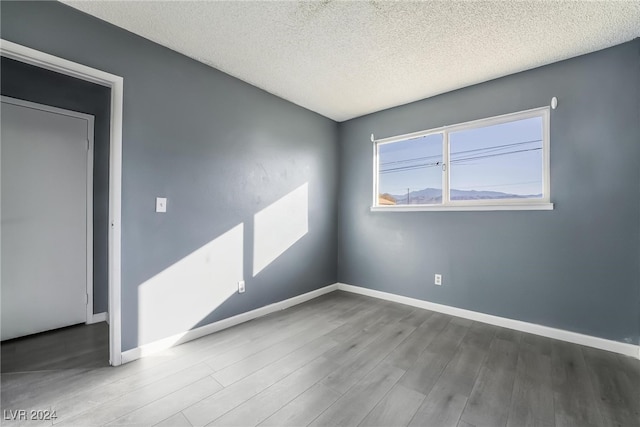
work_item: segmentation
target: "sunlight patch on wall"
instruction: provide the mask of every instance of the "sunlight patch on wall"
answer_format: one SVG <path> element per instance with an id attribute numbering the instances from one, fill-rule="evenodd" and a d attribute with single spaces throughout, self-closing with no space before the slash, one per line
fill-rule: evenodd
<path id="1" fill-rule="evenodd" d="M 253 273 L 254 277 L 294 244 L 308 232 L 308 183 L 306 183 L 254 215 L 254 240 Z"/>
<path id="2" fill-rule="evenodd" d="M 243 242 L 244 226 L 240 224 L 185 257 L 142 284 L 138 289 L 138 344 L 140 345 L 187 332 L 223 303 L 237 291 L 237 282 L 243 279 Z"/>

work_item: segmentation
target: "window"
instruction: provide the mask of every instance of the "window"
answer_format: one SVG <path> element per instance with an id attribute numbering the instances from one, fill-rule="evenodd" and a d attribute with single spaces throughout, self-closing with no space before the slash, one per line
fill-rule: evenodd
<path id="1" fill-rule="evenodd" d="M 549 191 L 549 108 L 541 108 L 379 140 L 374 143 L 374 210 L 489 210 L 512 209 L 552 209 Z"/>

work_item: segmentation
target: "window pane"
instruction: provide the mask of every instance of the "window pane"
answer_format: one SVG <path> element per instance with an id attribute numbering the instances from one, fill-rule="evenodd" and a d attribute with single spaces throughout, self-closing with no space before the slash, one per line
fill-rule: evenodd
<path id="1" fill-rule="evenodd" d="M 450 159 L 450 200 L 530 199 L 543 198 L 543 121 L 540 116 L 496 125 L 449 133 Z"/>
<path id="2" fill-rule="evenodd" d="M 379 171 L 379 178 L 378 182 L 379 196 L 378 205 L 436 204 L 442 203 L 442 134 L 432 134 L 419 138 L 378 145 Z"/>

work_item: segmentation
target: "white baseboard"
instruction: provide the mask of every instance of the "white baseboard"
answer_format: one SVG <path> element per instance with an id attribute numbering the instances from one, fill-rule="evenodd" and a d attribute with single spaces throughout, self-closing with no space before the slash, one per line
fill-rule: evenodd
<path id="1" fill-rule="evenodd" d="M 319 289 L 247 312 L 194 329 L 183 332 L 151 343 L 140 346 L 122 353 L 122 364 L 127 363 L 174 346 L 185 343 L 210 334 L 271 313 L 279 311 L 310 300 L 338 289 L 338 284 L 332 284 Z"/>
<path id="2" fill-rule="evenodd" d="M 88 324 L 92 324 L 105 321 L 108 322 L 108 313 L 104 312 L 102 313 L 93 314 L 93 315 L 90 321 L 86 322 Z"/>
<path id="3" fill-rule="evenodd" d="M 533 334 L 617 353 L 640 359 L 640 346 L 591 336 L 512 319 L 505 318 L 473 311 L 449 306 L 412 298 L 356 286 L 338 283 L 337 288 L 341 290 L 390 301 L 438 312 L 485 323 Z"/>
<path id="4" fill-rule="evenodd" d="M 524 332 L 609 351 L 640 359 L 640 346 L 600 338 L 512 319 L 505 318 L 417 299 L 341 283 L 336 283 L 304 294 L 216 322 L 131 349 L 122 353 L 122 363 L 126 363 L 158 352 L 177 345 L 211 334 L 265 315 L 291 307 L 337 290 L 341 290 L 438 312 L 455 316 Z M 107 320 L 107 312 L 94 315 L 93 322 Z"/>

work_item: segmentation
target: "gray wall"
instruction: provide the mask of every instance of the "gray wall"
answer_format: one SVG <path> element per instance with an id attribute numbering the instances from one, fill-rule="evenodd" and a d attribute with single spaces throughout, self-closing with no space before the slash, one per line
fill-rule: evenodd
<path id="1" fill-rule="evenodd" d="M 245 224 L 244 245 L 244 274 L 247 290 L 243 295 L 235 294 L 193 326 L 202 325 L 316 289 L 336 282 L 337 172 L 337 127 L 336 123 L 151 42 L 58 3 L 2 2 L 1 38 L 124 77 L 122 240 L 122 349 L 127 350 L 142 344 L 138 334 L 138 286 L 241 222 Z M 253 215 L 306 182 L 309 186 L 309 229 L 307 234 L 254 278 L 252 272 L 252 223 Z M 154 205 L 156 196 L 168 197 L 168 213 L 155 214 Z M 166 335 L 172 335 L 171 321 L 181 314 L 168 312 L 166 316 Z"/>
<path id="2" fill-rule="evenodd" d="M 339 198 L 339 257 L 338 278 L 340 282 L 609 339 L 637 344 L 640 336 L 640 166 L 640 39 L 626 44 L 341 123 L 339 127 L 341 184 Z M 551 196 L 556 210 L 549 211 L 371 213 L 372 161 L 371 132 L 380 138 L 547 105 L 554 95 L 559 98 L 559 108 L 551 112 Z M 434 273 L 443 273 L 443 287 L 433 285 Z"/>
<path id="3" fill-rule="evenodd" d="M 3 38 L 124 77 L 123 182 L 123 257 L 122 270 L 123 351 L 144 343 L 138 338 L 138 293 L 140 285 L 240 223 L 244 224 L 244 276 L 247 281 L 247 293 L 233 296 L 193 326 L 203 325 L 339 281 L 454 306 L 636 344 L 640 334 L 640 170 L 637 166 L 640 150 L 640 66 L 638 41 L 338 124 L 139 37 L 57 3 L 2 2 L 1 32 Z M 372 175 L 370 133 L 383 137 L 546 105 L 556 95 L 561 104 L 551 115 L 552 199 L 555 211 L 370 213 Z M 252 272 L 253 215 L 305 183 L 309 183 L 309 232 L 254 278 Z M 168 196 L 169 213 L 160 215 L 153 212 L 154 197 Z M 444 274 L 444 285 L 436 288 L 432 283 L 434 273 Z M 181 313 L 167 313 L 167 335 L 171 334 L 170 321 Z"/>
<path id="4" fill-rule="evenodd" d="M 93 191 L 93 313 L 102 313 L 108 311 L 108 220 L 109 188 L 110 100 L 111 92 L 108 88 L 16 61 L 1 57 L 0 91 L 2 95 L 74 111 L 90 114 L 94 116 L 94 166 Z"/>

